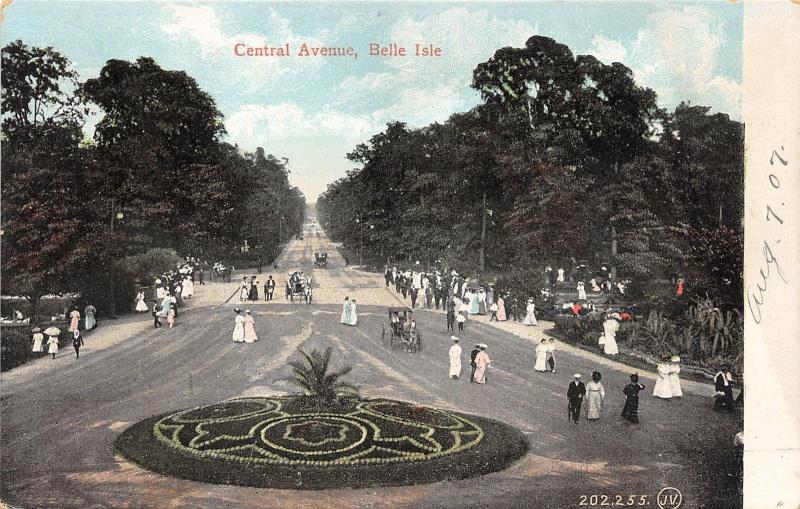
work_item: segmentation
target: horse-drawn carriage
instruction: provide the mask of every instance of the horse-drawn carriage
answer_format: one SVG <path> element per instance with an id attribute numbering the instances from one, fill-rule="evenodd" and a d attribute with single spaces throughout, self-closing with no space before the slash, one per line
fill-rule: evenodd
<path id="1" fill-rule="evenodd" d="M 328 252 L 321 252 L 319 253 L 315 253 L 315 257 L 314 266 L 316 268 L 327 268 L 327 262 Z"/>
<path id="2" fill-rule="evenodd" d="M 305 300 L 306 304 L 310 304 L 312 300 L 312 280 L 310 276 L 303 276 L 301 271 L 295 271 L 289 275 L 285 287 L 285 297 L 293 303 L 296 296 L 300 300 Z"/>
<path id="3" fill-rule="evenodd" d="M 221 263 L 215 263 L 211 270 L 211 279 L 215 281 L 220 278 L 224 282 L 231 282 L 232 267 L 228 265 L 224 265 Z"/>
<path id="4" fill-rule="evenodd" d="M 413 310 L 407 307 L 387 307 L 389 327 L 387 328 L 386 324 L 382 324 L 381 329 L 381 340 L 385 342 L 388 335 L 388 343 L 390 350 L 396 344 L 401 344 L 405 350 L 413 354 L 421 349 L 421 338 L 422 334 L 413 318 Z"/>

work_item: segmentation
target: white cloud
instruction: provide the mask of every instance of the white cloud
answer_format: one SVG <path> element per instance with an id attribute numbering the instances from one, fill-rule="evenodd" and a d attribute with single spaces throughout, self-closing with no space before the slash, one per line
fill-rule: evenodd
<path id="1" fill-rule="evenodd" d="M 316 46 L 323 46 L 322 42 L 314 37 L 294 33 L 288 20 L 271 11 L 264 28 L 267 37 L 257 34 L 243 32 L 231 33 L 225 30 L 224 21 L 212 7 L 194 4 L 166 4 L 171 17 L 160 28 L 175 41 L 186 41 L 197 47 L 201 59 L 216 66 L 219 73 L 229 80 L 241 85 L 245 92 L 252 91 L 278 82 L 285 77 L 301 75 L 306 77 L 315 75 L 324 63 L 324 59 L 284 57 L 236 57 L 233 52 L 234 46 L 240 42 L 250 47 L 277 46 L 288 42 L 294 51 L 304 42 Z"/>
<path id="2" fill-rule="evenodd" d="M 455 84 L 451 83 L 432 88 L 409 87 L 404 88 L 398 93 L 394 102 L 386 108 L 378 110 L 374 113 L 373 118 L 380 123 L 381 127 L 387 122 L 395 120 L 405 122 L 414 127 L 426 125 L 432 122 L 443 122 L 453 114 L 461 110 L 463 104 Z"/>
<path id="3" fill-rule="evenodd" d="M 703 7 L 685 6 L 681 8 L 669 8 L 648 17 L 645 27 L 640 30 L 624 63 L 631 67 L 639 83 L 654 89 L 665 107 L 673 107 L 683 100 L 689 100 L 694 104 L 705 105 L 739 118 L 741 107 L 741 83 L 729 77 L 719 74 L 717 67 L 721 49 L 726 40 L 723 24 L 709 11 Z"/>
<path id="4" fill-rule="evenodd" d="M 225 123 L 230 139 L 249 150 L 275 140 L 287 140 L 311 137 L 335 137 L 349 142 L 360 141 L 375 133 L 380 127 L 370 116 L 348 114 L 337 110 L 327 109 L 311 114 L 292 101 L 269 105 L 251 104 L 244 105 L 228 117 Z"/>
<path id="5" fill-rule="evenodd" d="M 396 77 L 394 73 L 386 72 L 371 72 L 361 76 L 348 76 L 340 82 L 339 87 L 342 91 L 356 91 L 359 93 L 366 91 L 381 91 L 393 88 L 396 84 Z"/>
<path id="6" fill-rule="evenodd" d="M 405 45 L 410 51 L 417 42 L 423 45 L 430 44 L 442 48 L 443 56 L 431 58 L 410 58 L 390 60 L 390 65 L 401 72 L 409 79 L 434 79 L 449 78 L 458 73 L 458 80 L 468 85 L 471 81 L 472 71 L 477 64 L 490 58 L 498 48 L 509 46 L 522 46 L 528 38 L 538 33 L 538 27 L 523 20 L 501 19 L 485 10 L 470 10 L 464 7 L 454 7 L 441 12 L 432 14 L 419 21 L 407 16 L 396 22 L 390 30 L 390 40 Z"/>
<path id="7" fill-rule="evenodd" d="M 338 85 L 346 102 L 361 101 L 364 94 L 374 94 L 374 98 L 391 97 L 384 106 L 376 110 L 373 117 L 383 123 L 392 120 L 404 121 L 415 127 L 446 119 L 452 114 L 475 105 L 476 94 L 470 87 L 473 70 L 477 64 L 491 58 L 497 49 L 507 46 L 522 47 L 527 39 L 538 33 L 538 27 L 524 20 L 501 19 L 485 10 L 471 10 L 464 7 L 453 7 L 442 12 L 431 14 L 421 19 L 406 15 L 390 27 L 388 40 L 406 48 L 409 54 L 413 55 L 417 42 L 423 46 L 431 44 L 442 49 L 442 57 L 421 57 L 385 58 L 387 70 L 347 77 Z"/>
<path id="8" fill-rule="evenodd" d="M 606 64 L 609 65 L 615 62 L 624 62 L 627 55 L 627 51 L 624 46 L 620 41 L 612 40 L 599 35 L 597 35 L 592 39 L 592 43 L 595 49 L 591 52 L 597 59 Z"/>
<path id="9" fill-rule="evenodd" d="M 346 153 L 381 129 L 380 119 L 364 115 L 353 115 L 332 109 L 311 113 L 291 101 L 271 105 L 247 104 L 228 116 L 225 123 L 230 141 L 249 151 L 261 146 L 269 153 L 289 159 L 292 183 L 300 187 L 310 201 L 316 200 L 317 195 L 325 191 L 327 185 L 341 176 L 355 164 L 345 158 Z"/>

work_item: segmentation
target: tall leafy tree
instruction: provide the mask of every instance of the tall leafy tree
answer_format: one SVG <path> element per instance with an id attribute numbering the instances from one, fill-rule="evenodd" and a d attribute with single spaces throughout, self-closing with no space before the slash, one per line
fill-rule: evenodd
<path id="1" fill-rule="evenodd" d="M 76 94 L 77 76 L 66 57 L 51 48 L 28 47 L 20 41 L 15 41 L 2 49 L 3 120 L 2 209 L 3 291 L 25 295 L 32 300 L 35 314 L 40 295 L 66 289 L 72 277 L 96 260 L 90 258 L 90 219 L 85 206 L 89 190 L 84 169 L 91 162 L 86 159 L 79 146 L 84 111 L 81 98 Z"/>
<path id="2" fill-rule="evenodd" d="M 146 244 L 183 249 L 182 236 L 175 234 L 176 226 L 189 219 L 192 210 L 189 186 L 192 165 L 213 162 L 218 158 L 218 139 L 224 132 L 222 116 L 211 97 L 199 88 L 195 80 L 182 71 L 163 70 L 152 58 L 142 57 L 133 63 L 120 60 L 109 60 L 96 78 L 88 80 L 83 87 L 84 94 L 103 111 L 103 118 L 98 122 L 95 133 L 98 153 L 105 170 L 103 195 L 117 207 L 124 207 L 132 213 L 128 223 L 136 225 L 139 232 L 146 235 Z"/>

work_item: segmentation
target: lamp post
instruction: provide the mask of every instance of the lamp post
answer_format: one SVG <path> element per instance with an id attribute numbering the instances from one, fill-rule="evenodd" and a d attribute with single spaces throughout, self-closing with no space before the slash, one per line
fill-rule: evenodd
<path id="1" fill-rule="evenodd" d="M 363 224 L 361 220 L 360 215 L 359 218 L 356 218 L 355 223 L 359 225 L 360 234 L 359 257 L 359 265 L 363 267 Z"/>
<path id="2" fill-rule="evenodd" d="M 107 256 L 110 255 L 110 248 L 114 233 L 114 224 L 115 220 L 121 220 L 125 217 L 122 211 L 115 211 L 115 203 L 112 197 L 110 204 L 111 211 L 110 218 L 110 234 L 107 243 Z M 111 296 L 109 304 L 109 313 L 111 319 L 116 319 L 116 312 L 115 281 L 113 272 L 109 271 L 109 285 Z"/>

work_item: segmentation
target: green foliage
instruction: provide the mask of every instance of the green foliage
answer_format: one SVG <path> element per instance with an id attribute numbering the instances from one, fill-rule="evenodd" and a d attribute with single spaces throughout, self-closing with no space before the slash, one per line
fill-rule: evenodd
<path id="1" fill-rule="evenodd" d="M 684 239 L 687 244 L 687 271 L 688 281 L 687 292 L 697 298 L 712 296 L 719 301 L 722 309 L 743 309 L 743 251 L 744 239 L 742 231 L 723 226 L 719 228 L 699 229 L 689 229 L 685 231 Z"/>
<path id="2" fill-rule="evenodd" d="M 352 366 L 347 366 L 337 371 L 330 371 L 330 359 L 332 351 L 332 347 L 327 347 L 323 353 L 315 349 L 309 354 L 300 349 L 298 351 L 302 357 L 303 361 L 290 361 L 289 364 L 292 368 L 292 381 L 308 395 L 323 401 L 331 401 L 341 396 L 358 397 L 358 388 L 342 381 L 341 378 L 347 375 L 352 370 Z"/>
<path id="3" fill-rule="evenodd" d="M 645 342 L 649 352 L 659 355 L 667 352 L 670 348 L 670 342 L 675 336 L 675 327 L 668 319 L 664 317 L 663 312 L 655 310 L 651 310 L 645 322 L 636 329 L 632 339 L 635 342 Z"/>
<path id="4" fill-rule="evenodd" d="M 683 331 L 684 347 L 687 351 L 699 350 L 703 356 L 708 355 L 710 349 L 710 356 L 715 357 L 719 353 L 728 352 L 742 346 L 743 322 L 741 313 L 735 309 L 723 312 L 714 301 L 708 298 L 694 300 L 695 304 L 688 309 L 685 315 L 685 327 Z M 740 356 L 742 352 L 741 347 L 736 354 Z"/>
<path id="5" fill-rule="evenodd" d="M 152 249 L 170 249 L 177 253 L 226 261 L 235 255 L 272 260 L 282 244 L 302 227 L 306 199 L 288 182 L 288 161 L 265 154 L 262 148 L 252 155 L 219 140 L 224 131 L 222 116 L 211 97 L 185 72 L 162 69 L 152 58 L 143 57 L 133 62 L 109 59 L 98 76 L 81 84 L 67 57 L 50 48 L 31 48 L 16 40 L 2 49 L 3 84 L 2 292 L 26 296 L 36 305 L 41 294 L 79 292 L 102 312 L 105 305 L 127 307 L 132 297 L 132 280 L 156 272 L 172 262 Z M 92 144 L 83 143 L 81 127 L 88 102 L 103 111 Z M 246 241 L 251 251 L 240 251 Z"/>
<path id="6" fill-rule="evenodd" d="M 144 280 L 149 276 L 151 277 L 174 269 L 183 260 L 174 250 L 161 248 L 154 248 L 142 253 L 129 256 L 120 260 L 116 264 L 118 269 L 126 273 L 129 277 Z"/>
<path id="7" fill-rule="evenodd" d="M 83 98 L 74 92 L 78 89 L 78 74 L 72 69 L 70 60 L 50 47 L 45 48 L 29 47 L 17 39 L 2 49 L 2 89 L 3 131 L 7 140 L 30 142 L 35 141 L 37 137 L 50 131 L 71 127 L 74 135 L 78 131 L 84 115 Z"/>

